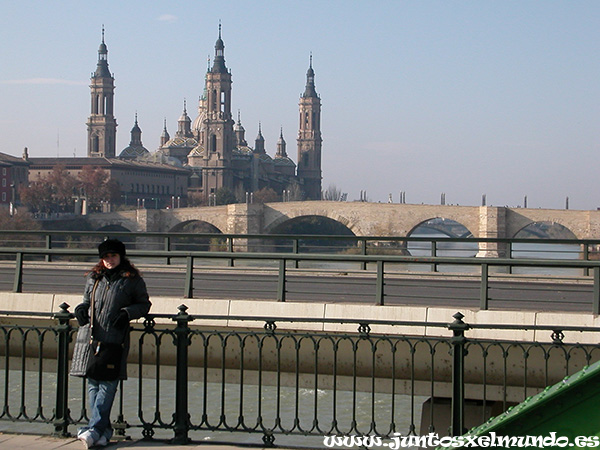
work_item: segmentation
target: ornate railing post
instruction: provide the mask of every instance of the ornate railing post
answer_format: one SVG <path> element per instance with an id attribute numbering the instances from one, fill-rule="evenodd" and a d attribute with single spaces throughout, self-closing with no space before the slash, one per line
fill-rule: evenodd
<path id="1" fill-rule="evenodd" d="M 69 437 L 68 426 L 70 422 L 70 412 L 68 408 L 68 366 L 69 358 L 68 354 L 70 338 L 70 334 L 72 329 L 69 322 L 73 316 L 68 310 L 69 306 L 67 303 L 63 303 L 59 306 L 61 310 L 53 316 L 58 320 L 59 324 L 56 328 L 57 334 L 57 385 L 54 426 L 55 428 L 54 434 L 63 437 Z"/>
<path id="2" fill-rule="evenodd" d="M 178 324 L 174 331 L 175 337 L 176 353 L 177 357 L 176 362 L 176 380 L 174 426 L 174 437 L 172 441 L 173 444 L 184 445 L 190 441 L 188 434 L 190 427 L 190 416 L 188 408 L 188 352 L 191 341 L 189 323 L 194 318 L 186 312 L 188 307 L 183 304 L 179 306 L 179 312 L 173 319 Z"/>
<path id="3" fill-rule="evenodd" d="M 451 436 L 461 436 L 464 432 L 464 356 L 466 355 L 465 344 L 467 340 L 463 333 L 471 327 L 461 320 L 465 317 L 462 313 L 458 312 L 453 315 L 454 321 L 448 325 L 448 329 L 452 331 L 454 335 L 450 339 L 450 343 L 452 347 L 452 388 L 451 411 Z"/>
<path id="4" fill-rule="evenodd" d="M 127 440 L 131 439 L 126 433 L 126 429 L 130 426 L 126 420 L 123 412 L 124 400 L 123 380 L 120 380 L 119 385 L 119 409 L 117 417 L 115 421 L 113 421 L 112 426 L 114 430 L 114 438 L 118 440 Z"/>

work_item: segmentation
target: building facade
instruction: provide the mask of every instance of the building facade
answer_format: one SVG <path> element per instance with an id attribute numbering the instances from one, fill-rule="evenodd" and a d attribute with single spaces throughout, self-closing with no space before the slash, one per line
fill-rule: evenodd
<path id="1" fill-rule="evenodd" d="M 157 152 L 168 158 L 176 158 L 182 166 L 190 170 L 189 189 L 201 194 L 206 203 L 220 189 L 225 188 L 233 192 L 239 199 L 245 194 L 268 188 L 273 189 L 278 194 L 293 191 L 299 194 L 296 199 L 321 200 L 321 152 L 322 140 L 320 127 L 321 101 L 315 89 L 315 75 L 312 65 L 312 55 L 307 75 L 306 87 L 299 101 L 300 121 L 298 136 L 298 168 L 288 155 L 282 129 L 278 140 L 276 153 L 273 157 L 267 154 L 260 124 L 253 148 L 247 143 L 239 112 L 235 123 L 232 113 L 232 74 L 225 61 L 225 47 L 219 26 L 219 35 L 215 45 L 214 58 L 205 75 L 204 89 L 199 101 L 197 117 L 192 121 L 187 114 L 186 105 L 178 122 L 178 127 L 175 137 L 171 139 L 165 124 Z"/>
<path id="2" fill-rule="evenodd" d="M 23 158 L 19 158 L 2 153 L 0 153 L 0 206 L 5 207 L 17 204 L 19 200 L 19 194 L 24 187 L 28 186 L 29 182 L 29 163 L 25 160 L 28 152 L 25 148 Z"/>
<path id="3" fill-rule="evenodd" d="M 205 75 L 203 92 L 199 100 L 197 117 L 192 121 L 188 115 L 185 101 L 174 138 L 167 131 L 166 119 L 157 151 L 150 152 L 143 146 L 137 112 L 131 134 L 130 144 L 117 154 L 116 132 L 117 124 L 114 112 L 115 80 L 109 69 L 108 52 L 103 29 L 96 70 L 91 74 L 90 89 L 90 114 L 86 123 L 88 140 L 87 158 L 30 158 L 27 153 L 21 158 L 6 164 L 0 157 L 0 173 L 6 172 L 6 178 L 0 179 L 0 198 L 8 202 L 12 195 L 9 188 L 14 183 L 27 183 L 27 177 L 15 171 L 30 170 L 29 180 L 33 182 L 46 178 L 58 165 L 76 178 L 86 166 L 106 170 L 110 179 L 119 183 L 122 204 L 161 208 L 176 205 L 187 206 L 188 193 L 193 192 L 208 205 L 220 189 L 230 190 L 239 201 L 262 189 L 269 188 L 279 195 L 290 199 L 290 192 L 294 192 L 293 200 L 319 200 L 321 196 L 321 134 L 320 125 L 321 101 L 316 92 L 311 57 L 305 90 L 300 99 L 300 123 L 298 135 L 298 168 L 288 155 L 285 140 L 281 129 L 274 157 L 267 153 L 260 123 L 253 147 L 248 144 L 239 114 L 235 122 L 232 113 L 232 75 L 225 62 L 224 44 L 219 25 L 219 34 L 215 46 L 214 58 Z"/>
<path id="4" fill-rule="evenodd" d="M 47 178 L 57 166 L 61 166 L 67 174 L 78 178 L 85 166 L 102 169 L 107 173 L 109 180 L 114 180 L 119 184 L 121 193 L 119 203 L 134 206 L 152 208 L 163 208 L 174 205 L 185 206 L 187 201 L 187 190 L 189 171 L 172 165 L 133 160 L 124 160 L 116 158 L 88 157 L 76 157 L 74 158 L 28 158 L 29 170 L 29 181 L 34 182 Z"/>

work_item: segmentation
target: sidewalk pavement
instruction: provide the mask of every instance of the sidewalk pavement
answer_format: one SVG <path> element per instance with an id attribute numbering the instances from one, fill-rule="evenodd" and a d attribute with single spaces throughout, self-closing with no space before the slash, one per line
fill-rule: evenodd
<path id="1" fill-rule="evenodd" d="M 4 450 L 25 449 L 56 450 L 54 449 L 67 450 L 84 450 L 83 443 L 74 437 L 70 438 L 63 438 L 48 436 L 17 434 L 6 434 L 0 433 L 0 449 Z M 112 440 L 108 446 L 104 447 L 93 447 L 100 449 L 105 448 L 108 450 L 133 448 L 137 450 L 148 449 L 193 450 L 235 450 L 251 448 L 255 450 L 262 450 L 258 447 L 228 445 L 217 445 L 210 443 L 194 442 L 187 445 L 173 445 L 166 441 L 148 441 L 136 440 L 116 441 Z M 292 450 L 290 449 L 285 449 L 276 447 L 280 450 Z"/>

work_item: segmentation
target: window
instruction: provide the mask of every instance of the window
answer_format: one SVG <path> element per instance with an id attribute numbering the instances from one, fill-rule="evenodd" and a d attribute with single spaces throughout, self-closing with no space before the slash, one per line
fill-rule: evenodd
<path id="1" fill-rule="evenodd" d="M 2 187 L 6 187 L 7 186 L 7 182 L 6 178 L 3 178 L 2 181 Z"/>
<path id="2" fill-rule="evenodd" d="M 2 174 L 4 177 L 7 173 L 7 169 L 4 167 L 2 170 Z"/>

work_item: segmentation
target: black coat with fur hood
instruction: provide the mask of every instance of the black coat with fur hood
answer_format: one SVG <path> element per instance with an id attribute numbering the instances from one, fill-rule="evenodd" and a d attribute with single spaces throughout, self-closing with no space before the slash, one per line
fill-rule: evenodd
<path id="1" fill-rule="evenodd" d="M 89 318 L 92 309 L 90 305 L 92 295 L 94 291 L 94 320 L 92 330 L 93 338 L 103 342 L 124 344 L 123 360 L 120 379 L 127 379 L 126 363 L 129 347 L 129 326 L 118 326 L 115 322 L 124 310 L 129 320 L 135 320 L 143 317 L 149 312 L 151 305 L 144 280 L 136 269 L 125 259 L 114 272 L 103 270 L 94 270 L 87 277 L 82 303 L 76 307 L 76 315 L 79 309 L 87 310 Z M 74 376 L 84 376 L 88 361 L 88 353 L 84 347 L 89 345 L 90 323 L 80 326 L 76 340 L 70 374 Z"/>

